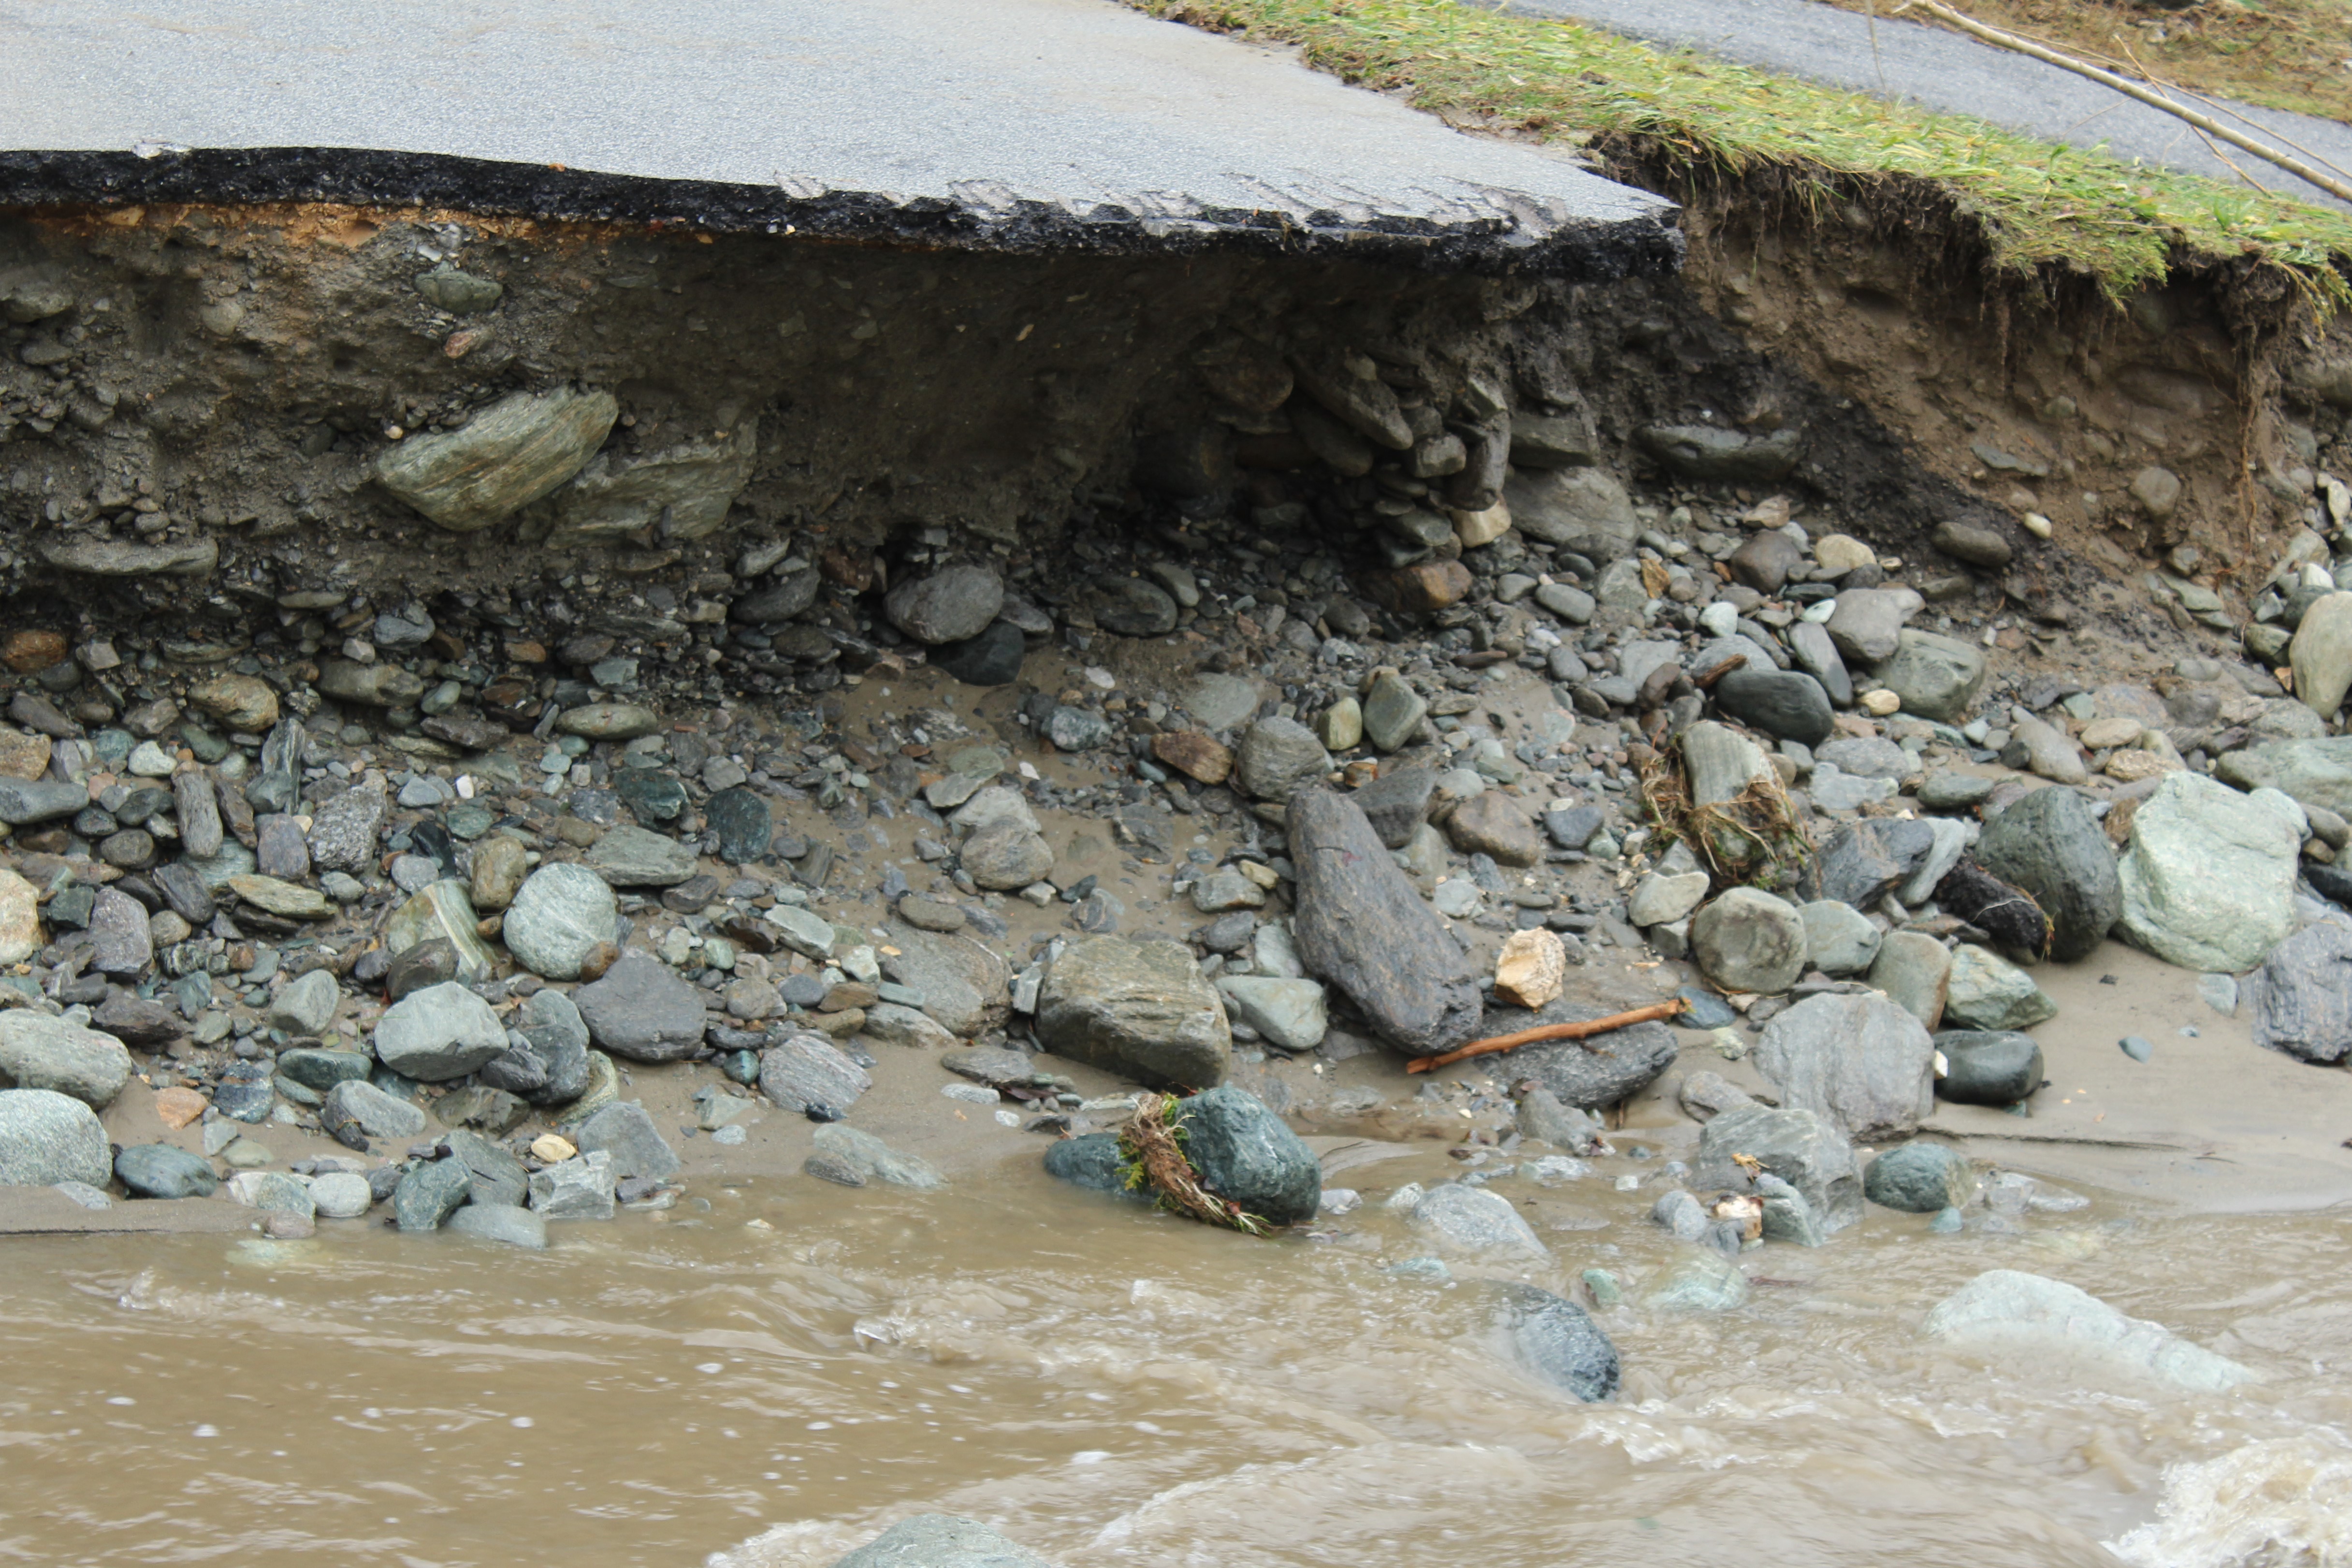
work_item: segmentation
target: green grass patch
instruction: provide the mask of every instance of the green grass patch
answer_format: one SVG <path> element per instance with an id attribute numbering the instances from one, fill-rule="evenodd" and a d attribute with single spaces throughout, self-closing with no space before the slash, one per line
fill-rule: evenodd
<path id="1" fill-rule="evenodd" d="M 2081 271 L 2116 298 L 2166 278 L 2179 247 L 2206 258 L 2254 258 L 2284 267 L 2323 308 L 2352 303 L 2342 266 L 2352 254 L 2352 215 L 2030 138 L 1962 116 L 1932 113 L 1684 52 L 1669 52 L 1573 23 L 1507 15 L 1441 0 L 1188 0 L 1180 20 L 1300 47 L 1310 64 L 1363 86 L 1402 92 L 1423 110 L 1477 117 L 1554 139 L 1633 139 L 1650 160 L 1693 177 L 1794 174 L 1794 190 L 1825 208 L 1874 181 L 1921 181 L 1948 193 L 1961 214 L 1979 223 L 1994 266 L 2015 274 L 2052 266 Z M 1164 6 L 1129 0 L 1158 15 Z"/>

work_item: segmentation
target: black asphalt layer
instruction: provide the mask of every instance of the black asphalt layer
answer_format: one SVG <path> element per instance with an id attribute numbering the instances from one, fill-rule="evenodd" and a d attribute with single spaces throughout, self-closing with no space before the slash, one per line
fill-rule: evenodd
<path id="1" fill-rule="evenodd" d="M 1275 54 L 1096 0 L 0 0 L 0 205 L 299 199 L 426 204 L 546 216 L 635 219 L 1006 249 L 1244 249 L 1379 257 L 1446 268 L 1601 278 L 1671 270 L 1681 253 L 1671 205 L 1540 151 L 1461 133 L 1389 98 L 1351 89 Z"/>
<path id="2" fill-rule="evenodd" d="M 2084 148 L 2103 147 L 2122 159 L 2168 166 L 2234 183 L 2240 178 L 2187 123 L 2079 76 L 1953 32 L 1916 22 L 1858 15 L 1811 0 L 1507 0 L 1508 8 L 1523 14 L 1578 20 L 1653 44 L 1690 49 L 1833 86 L 1964 115 Z M 2246 133 L 2294 142 L 2342 171 L 2352 171 L 2352 128 L 2336 121 L 2232 104 L 2215 117 Z M 2263 185 L 2284 195 L 2336 205 L 2332 198 L 2283 171 L 2224 146 L 2230 158 Z M 2347 36 L 2345 54 L 2352 59 L 2352 36 Z"/>

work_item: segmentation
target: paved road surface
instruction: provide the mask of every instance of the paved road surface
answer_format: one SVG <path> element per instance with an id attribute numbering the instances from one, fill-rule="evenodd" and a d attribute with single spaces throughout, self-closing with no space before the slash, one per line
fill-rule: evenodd
<path id="1" fill-rule="evenodd" d="M 688 216 L 723 227 L 794 222 L 808 227 L 1002 247 L 1258 245 L 1402 252 L 1442 267 L 1517 261 L 1594 275 L 1670 268 L 1678 255 L 1668 205 L 1538 151 L 1475 137 L 1266 52 L 1097 0 L 0 0 L 0 200 L 400 197 L 591 216 Z"/>
<path id="2" fill-rule="evenodd" d="M 1810 0 L 1508 0 L 1509 9 L 1530 15 L 1570 17 L 1660 45 L 1684 47 L 1824 83 L 1961 113 L 2087 148 L 2104 143 L 2116 155 L 2233 181 L 2237 178 L 2185 123 L 2078 76 L 1924 23 L 1878 18 L 1874 58 L 1871 18 Z M 2346 171 L 2352 171 L 2352 129 L 2337 122 L 2261 109 L 2240 108 L 2255 131 L 2287 136 Z M 2309 201 L 2333 201 L 2289 174 L 2231 152 L 2231 157 L 2272 189 Z"/>

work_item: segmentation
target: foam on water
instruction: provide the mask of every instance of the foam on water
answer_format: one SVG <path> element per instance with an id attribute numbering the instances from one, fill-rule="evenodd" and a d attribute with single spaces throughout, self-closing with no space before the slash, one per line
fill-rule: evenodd
<path id="1" fill-rule="evenodd" d="M 2106 1544 L 2134 1568 L 2352 1568 L 2352 1444 L 2332 1431 L 2315 1430 L 2305 1435 L 2252 1442 L 2212 1460 L 2172 1466 L 2167 1472 L 2157 1520 Z"/>

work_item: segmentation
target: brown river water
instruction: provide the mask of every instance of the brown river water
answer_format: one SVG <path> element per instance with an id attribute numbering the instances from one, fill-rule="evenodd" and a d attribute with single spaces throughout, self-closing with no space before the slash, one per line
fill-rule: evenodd
<path id="1" fill-rule="evenodd" d="M 2352 1560 L 2352 1213 L 2186 1215 L 2096 1194 L 2091 1208 L 1945 1237 L 1884 1209 L 1816 1252 L 1779 1246 L 1748 1253 L 1748 1303 L 1730 1314 L 1673 1316 L 1630 1305 L 1600 1314 L 1627 1369 L 1617 1401 L 1584 1406 L 1532 1381 L 1487 1327 L 1477 1268 L 1456 1261 L 1450 1283 L 1389 1270 L 1425 1250 L 1379 1202 L 1402 1183 L 1460 1173 L 1427 1146 L 1338 1174 L 1368 1200 L 1347 1218 L 1258 1242 L 1052 1185 L 1026 1135 L 940 1194 L 842 1190 L 792 1176 L 696 1183 L 674 1209 L 557 1228 L 557 1246 L 536 1255 L 346 1223 L 300 1243 L 219 1235 L 12 1238 L 0 1284 L 0 1563 L 466 1568 L 517 1563 L 781 1568 L 828 1563 L 897 1516 L 929 1509 L 972 1515 L 1066 1564 L 1538 1565 L 1585 1563 L 2322 1567 Z M 1919 1337 L 1927 1307 L 1988 1267 L 2049 1272 L 2259 1369 L 2266 1382 L 2222 1394 L 2179 1395 L 2057 1358 L 1958 1354 Z M 1679 1254 L 1646 1219 L 1659 1165 L 1618 1156 L 1544 1198 L 1554 1265 L 1507 1272 L 1570 1295 L 1582 1268 L 1608 1267 L 1638 1292 Z"/>

